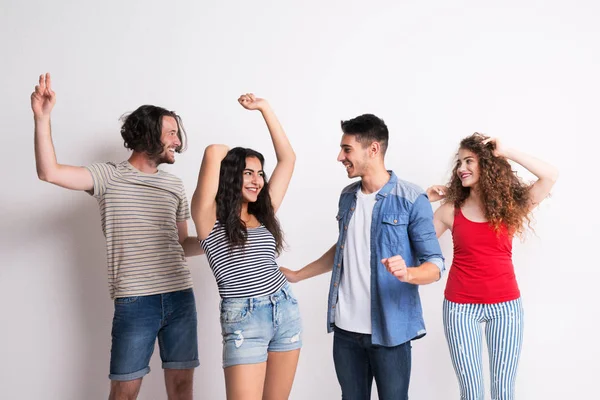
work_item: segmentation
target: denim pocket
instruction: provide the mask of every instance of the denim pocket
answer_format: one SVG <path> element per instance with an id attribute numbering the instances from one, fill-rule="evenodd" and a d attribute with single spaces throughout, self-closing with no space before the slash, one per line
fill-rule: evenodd
<path id="1" fill-rule="evenodd" d="M 132 296 L 128 297 L 124 297 L 116 298 L 114 301 L 115 304 L 120 305 L 128 304 L 136 302 L 139 298 L 141 296 Z"/>
<path id="2" fill-rule="evenodd" d="M 247 301 L 241 302 L 228 302 L 224 300 L 220 306 L 220 319 L 221 323 L 227 324 L 232 323 L 238 323 L 242 322 L 249 317 L 251 313 L 250 308 Z"/>
<path id="3" fill-rule="evenodd" d="M 393 244 L 397 244 L 401 243 L 407 239 L 408 235 L 409 214 L 384 214 L 382 220 L 382 236 L 383 240 L 387 243 Z"/>

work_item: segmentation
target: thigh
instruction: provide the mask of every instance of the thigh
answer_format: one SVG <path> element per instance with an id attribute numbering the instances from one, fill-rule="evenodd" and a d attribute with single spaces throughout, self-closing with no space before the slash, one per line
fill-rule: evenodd
<path id="1" fill-rule="evenodd" d="M 333 349 L 333 355 L 335 368 L 338 381 L 341 387 L 343 400 L 366 400 L 370 399 L 373 376 L 369 360 L 368 352 L 362 345 L 361 340 L 364 336 L 368 336 L 345 331 L 335 327 Z"/>
<path id="2" fill-rule="evenodd" d="M 473 304 L 460 304 L 444 300 L 443 321 L 445 334 L 448 345 L 453 366 L 458 379 L 461 393 L 461 399 L 483 399 L 484 388 L 483 383 L 481 315 L 483 305 Z"/>
<path id="3" fill-rule="evenodd" d="M 262 398 L 266 372 L 266 362 L 252 364 L 243 364 L 231 366 L 224 369 L 227 396 L 227 400 L 261 400 Z"/>
<path id="4" fill-rule="evenodd" d="M 516 376 L 523 340 L 523 311 L 520 299 L 512 301 L 490 305 L 491 312 L 490 319 L 486 325 L 486 339 L 489 352 L 491 384 L 492 388 L 492 395 L 494 399 L 510 399 L 514 398 L 515 385 Z"/>
<path id="5" fill-rule="evenodd" d="M 369 356 L 380 400 L 407 400 L 411 369 L 411 342 L 407 342 L 398 346 L 391 347 L 377 346 L 372 346 L 369 350 Z"/>
<path id="6" fill-rule="evenodd" d="M 134 380 L 142 377 L 150 371 L 149 362 L 153 352 L 154 346 L 161 322 L 161 310 L 155 296 L 135 296 L 115 299 L 115 311 L 113 320 L 110 371 L 109 379 L 117 381 L 125 381 Z"/>
<path id="7" fill-rule="evenodd" d="M 300 349 L 281 352 L 269 352 L 268 354 L 266 374 L 263 395 L 263 400 L 284 400 L 289 398 L 295 375 L 299 357 Z"/>
<path id="8" fill-rule="evenodd" d="M 165 307 L 163 325 L 158 334 L 159 345 L 163 368 L 168 369 L 189 369 L 199 366 L 198 355 L 197 322 L 197 315 L 194 295 L 192 289 L 188 289 L 171 293 L 162 294 L 164 307 Z"/>
<path id="9" fill-rule="evenodd" d="M 268 345 L 273 335 L 272 310 L 270 303 L 255 304 L 251 299 L 223 299 L 220 306 L 220 316 L 223 341 L 223 368 L 244 364 L 254 364 L 266 362 Z"/>

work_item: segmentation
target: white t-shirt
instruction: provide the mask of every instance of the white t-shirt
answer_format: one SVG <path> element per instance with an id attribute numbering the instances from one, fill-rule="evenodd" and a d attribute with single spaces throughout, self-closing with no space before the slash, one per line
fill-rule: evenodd
<path id="1" fill-rule="evenodd" d="M 377 192 L 365 194 L 360 189 L 357 193 L 357 200 L 354 213 L 350 219 L 346 241 L 343 251 L 343 268 L 339 288 L 338 301 L 335 313 L 335 326 L 348 331 L 365 334 L 372 334 L 371 321 L 371 268 L 370 264 L 371 252 L 370 246 L 372 214 L 376 199 Z"/>

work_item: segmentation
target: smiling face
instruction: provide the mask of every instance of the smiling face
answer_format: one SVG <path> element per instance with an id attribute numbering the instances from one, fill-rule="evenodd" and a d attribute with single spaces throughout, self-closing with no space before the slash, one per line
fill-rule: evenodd
<path id="1" fill-rule="evenodd" d="M 467 187 L 471 188 L 477 185 L 479 181 L 480 173 L 479 162 L 478 158 L 476 154 L 468 150 L 461 148 L 458 153 L 457 167 L 456 172 L 458 177 L 461 181 L 463 187 Z"/>
<path id="2" fill-rule="evenodd" d="M 181 147 L 181 141 L 178 135 L 179 129 L 176 119 L 170 116 L 163 116 L 162 121 L 161 142 L 163 145 L 163 151 L 158 158 L 157 164 L 165 163 L 172 164 L 175 162 L 175 154 L 177 149 Z"/>
<path id="3" fill-rule="evenodd" d="M 264 185 L 264 173 L 262 169 L 262 165 L 259 159 L 255 157 L 246 157 L 246 165 L 243 174 L 242 195 L 243 201 L 249 203 L 257 201 L 258 196 Z"/>
<path id="4" fill-rule="evenodd" d="M 355 135 L 343 134 L 340 145 L 341 149 L 336 160 L 343 164 L 346 169 L 349 178 L 361 177 L 364 176 L 368 169 L 371 160 L 369 157 L 369 147 L 365 147 L 357 140 Z"/>

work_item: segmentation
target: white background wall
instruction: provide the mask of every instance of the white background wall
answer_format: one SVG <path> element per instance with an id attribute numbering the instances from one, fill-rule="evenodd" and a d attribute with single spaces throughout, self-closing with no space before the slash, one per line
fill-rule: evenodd
<path id="1" fill-rule="evenodd" d="M 1 1 L 0 6 L 0 107 L 2 130 L 0 285 L 0 399 L 101 399 L 107 396 L 112 304 L 108 297 L 104 244 L 96 202 L 85 194 L 67 191 L 36 180 L 29 96 L 40 73 L 52 71 L 58 99 L 53 116 L 54 141 L 60 162 L 78 165 L 127 158 L 119 133 L 118 116 L 145 103 L 161 105 L 181 113 L 189 135 L 189 150 L 167 169 L 181 177 L 191 198 L 204 146 L 216 142 L 253 147 L 266 154 L 268 172 L 274 166 L 274 155 L 260 115 L 243 110 L 235 101 L 240 93 L 251 91 L 270 100 L 288 133 L 298 155 L 297 169 L 279 215 L 290 247 L 279 262 L 296 269 L 320 256 L 336 239 L 335 215 L 339 191 L 350 182 L 336 159 L 340 136 L 339 121 L 367 112 L 383 117 L 392 132 L 386 165 L 403 178 L 423 186 L 446 181 L 459 140 L 477 130 L 491 134 L 557 165 L 562 173 L 551 198 L 536 212 L 536 232 L 524 243 L 515 240 L 514 259 L 526 310 L 526 331 L 517 389 L 519 399 L 594 399 L 600 353 L 596 334 L 598 278 L 596 170 L 600 77 L 600 6 L 595 1 L 433 1 L 429 2 L 275 1 Z M 291 399 L 339 399 L 340 395 L 331 357 L 332 337 L 324 332 L 328 275 L 295 285 L 305 323 L 304 346 Z M 421 289 L 429 335 L 413 344 L 412 399 L 457 399 L 458 390 L 440 322 L 444 281 Z M 201 366 L 195 375 L 196 399 L 224 399 L 217 288 L 204 258 L 190 259 L 198 305 Z M 155 353 L 139 399 L 166 399 L 159 357 Z M 450 265 L 452 240 L 447 235 L 440 240 Z"/>

